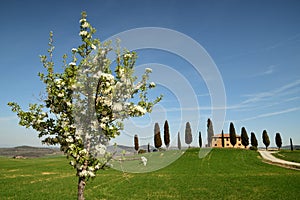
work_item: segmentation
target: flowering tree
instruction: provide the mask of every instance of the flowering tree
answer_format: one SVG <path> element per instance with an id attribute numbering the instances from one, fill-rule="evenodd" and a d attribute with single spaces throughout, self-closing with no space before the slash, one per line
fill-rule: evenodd
<path id="1" fill-rule="evenodd" d="M 77 48 L 72 48 L 72 54 L 71 61 L 68 65 L 66 54 L 63 58 L 64 71 L 61 73 L 54 72 L 53 52 L 54 48 L 53 43 L 53 35 L 51 31 L 50 34 L 48 56 L 41 56 L 41 62 L 48 73 L 39 73 L 39 77 L 46 86 L 45 96 L 40 104 L 29 104 L 29 111 L 24 111 L 17 103 L 11 102 L 8 104 L 20 119 L 19 124 L 27 128 L 31 127 L 37 131 L 42 139 L 42 143 L 50 145 L 60 145 L 60 149 L 71 159 L 70 163 L 76 170 L 76 174 L 78 177 L 78 199 L 84 199 L 84 191 L 86 183 L 89 179 L 95 177 L 98 170 L 106 167 L 113 154 L 107 151 L 105 146 L 110 139 L 118 136 L 123 127 L 122 121 L 129 117 L 138 117 L 150 112 L 155 104 L 160 101 L 161 97 L 158 97 L 152 101 L 148 100 L 147 93 L 148 89 L 154 88 L 156 84 L 147 82 L 152 69 L 147 68 L 139 81 L 133 76 L 135 63 L 137 57 L 135 52 L 130 52 L 127 50 L 121 50 L 119 46 L 115 49 L 116 55 L 116 67 L 112 68 L 112 61 L 107 58 L 107 54 L 113 50 L 110 43 L 100 43 L 99 39 L 94 39 L 93 35 L 96 31 L 86 19 L 86 13 L 82 11 L 82 16 L 80 20 L 80 31 L 79 35 L 83 43 Z"/>

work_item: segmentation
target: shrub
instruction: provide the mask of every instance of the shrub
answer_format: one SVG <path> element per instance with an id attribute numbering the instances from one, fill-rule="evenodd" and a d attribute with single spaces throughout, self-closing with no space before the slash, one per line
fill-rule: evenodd
<path id="1" fill-rule="evenodd" d="M 143 154 L 147 152 L 147 151 L 143 149 L 139 149 L 138 154 Z"/>
<path id="2" fill-rule="evenodd" d="M 256 151 L 259 149 L 255 146 L 252 146 L 248 149 Z"/>

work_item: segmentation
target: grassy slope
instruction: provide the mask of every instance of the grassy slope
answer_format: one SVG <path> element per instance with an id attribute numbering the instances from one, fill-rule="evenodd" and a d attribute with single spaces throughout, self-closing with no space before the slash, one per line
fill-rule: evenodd
<path id="1" fill-rule="evenodd" d="M 213 149 L 208 156 L 202 159 L 198 158 L 198 149 L 192 149 L 188 151 L 174 163 L 163 169 L 149 173 L 134 174 L 124 173 L 114 170 L 101 171 L 98 177 L 92 181 L 88 183 L 86 190 L 86 198 L 89 199 L 295 199 L 299 198 L 300 182 L 300 172 L 266 164 L 261 161 L 257 152 L 244 150 L 226 149 Z M 0 158 L 0 195 L 1 199 L 76 199 L 76 178 L 73 170 L 69 167 L 65 158 L 60 157 L 52 158 L 46 158 L 19 160 L 15 160 L 6 158 Z"/>
<path id="2" fill-rule="evenodd" d="M 295 162 L 296 162 L 300 163 L 300 150 L 296 150 L 292 151 L 288 150 L 281 150 L 280 152 L 272 154 L 276 157 L 284 160 Z"/>

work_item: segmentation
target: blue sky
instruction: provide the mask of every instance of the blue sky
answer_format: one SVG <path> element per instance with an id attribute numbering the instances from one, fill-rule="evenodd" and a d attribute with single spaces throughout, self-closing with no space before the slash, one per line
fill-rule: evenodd
<path id="1" fill-rule="evenodd" d="M 200 0 L 148 1 L 129 0 L 125 1 L 81 1 L 77 0 L 67 1 L 29 1 L 2 0 L 0 10 L 1 35 L 0 62 L 1 71 L 0 76 L 0 146 L 32 145 L 39 146 L 40 142 L 35 132 L 19 126 L 15 114 L 11 112 L 7 105 L 8 101 L 16 101 L 25 109 L 30 102 L 36 102 L 44 87 L 36 74 L 43 69 L 39 60 L 39 55 L 46 53 L 49 31 L 54 31 L 56 68 L 61 69 L 61 56 L 65 53 L 69 53 L 71 48 L 78 46 L 80 39 L 78 35 L 80 14 L 83 9 L 87 11 L 89 21 L 97 28 L 96 36 L 103 40 L 121 32 L 136 28 L 151 27 L 159 27 L 177 31 L 191 38 L 200 44 L 206 51 L 214 62 L 222 78 L 226 94 L 226 115 L 223 127 L 224 131 L 228 132 L 230 122 L 233 121 L 238 134 L 244 125 L 249 134 L 253 131 L 260 142 L 263 130 L 267 129 L 271 142 L 271 146 L 275 146 L 274 140 L 276 132 L 280 132 L 283 139 L 283 145 L 289 144 L 289 137 L 293 138 L 294 144 L 300 144 L 300 31 L 300 2 L 289 0 L 255 1 L 245 0 L 204 1 Z M 159 84 L 154 94 L 164 93 L 166 98 L 155 108 L 153 113 L 141 119 L 127 121 L 124 134 L 115 140 L 119 143 L 132 144 L 134 134 L 138 134 L 143 138 L 142 143 L 152 143 L 152 138 L 154 123 L 158 121 L 162 130 L 164 121 L 168 119 L 173 138 L 179 130 L 183 135 L 185 123 L 190 120 L 195 138 L 200 130 L 204 139 L 206 134 L 206 119 L 212 116 L 211 94 L 203 77 L 196 73 L 191 64 L 177 55 L 159 50 L 143 49 L 138 51 L 139 58 L 137 64 L 142 68 L 146 66 L 152 67 L 157 71 L 161 68 L 168 69 L 179 74 L 187 84 L 183 86 L 172 76 L 167 71 L 159 73 L 152 79 L 158 79 L 158 75 L 163 75 L 163 80 L 170 84 L 165 85 Z M 188 84 L 192 85 L 192 91 L 197 101 L 197 105 L 191 102 Z M 197 146 L 196 137 L 193 144 Z"/>

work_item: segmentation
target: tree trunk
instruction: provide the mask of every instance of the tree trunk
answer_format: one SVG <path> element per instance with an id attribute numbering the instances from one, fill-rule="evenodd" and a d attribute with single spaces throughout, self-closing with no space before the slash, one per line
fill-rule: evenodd
<path id="1" fill-rule="evenodd" d="M 79 177 L 78 184 L 78 200 L 82 200 L 86 199 L 84 197 L 84 191 L 86 183 L 85 178 L 86 177 Z"/>

